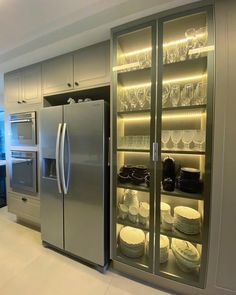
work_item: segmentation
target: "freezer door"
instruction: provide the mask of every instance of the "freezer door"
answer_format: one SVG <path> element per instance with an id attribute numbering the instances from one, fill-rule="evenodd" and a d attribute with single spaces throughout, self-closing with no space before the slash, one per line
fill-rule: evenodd
<path id="1" fill-rule="evenodd" d="M 64 198 L 65 246 L 65 250 L 90 262 L 103 266 L 105 263 L 106 236 L 105 238 L 104 225 L 105 221 L 104 219 L 106 204 L 105 188 L 104 184 L 105 178 L 105 164 L 106 160 L 105 149 L 105 141 L 104 104 L 103 100 L 72 105 L 64 106 L 64 120 L 68 132 L 70 157 L 70 167 L 68 191 Z"/>
<path id="2" fill-rule="evenodd" d="M 64 247 L 63 238 L 63 198 L 60 173 L 59 172 L 59 161 L 60 143 L 63 119 L 63 110 L 62 106 L 44 108 L 40 113 L 40 124 L 39 128 L 40 132 L 40 155 L 41 177 L 40 185 L 41 219 L 41 224 L 42 240 L 61 249 Z"/>

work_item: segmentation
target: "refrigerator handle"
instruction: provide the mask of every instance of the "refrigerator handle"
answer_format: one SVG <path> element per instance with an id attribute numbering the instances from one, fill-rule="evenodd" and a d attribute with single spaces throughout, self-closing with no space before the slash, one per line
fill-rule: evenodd
<path id="1" fill-rule="evenodd" d="M 64 194 L 67 194 L 68 192 L 69 181 L 70 165 L 70 157 L 69 138 L 67 128 L 67 124 L 65 123 L 63 124 L 62 135 L 61 143 L 60 158 L 60 166 L 62 178 L 62 185 Z M 67 134 L 68 152 L 68 164 L 69 166 L 67 170 L 67 181 L 65 177 L 64 160 L 65 142 L 65 140 L 66 134 Z"/>
<path id="2" fill-rule="evenodd" d="M 57 181 L 58 189 L 59 193 L 62 193 L 60 178 L 60 174 L 59 159 L 60 142 L 61 130 L 62 125 L 60 122 L 58 125 L 57 135 L 56 146 L 56 169 Z"/>

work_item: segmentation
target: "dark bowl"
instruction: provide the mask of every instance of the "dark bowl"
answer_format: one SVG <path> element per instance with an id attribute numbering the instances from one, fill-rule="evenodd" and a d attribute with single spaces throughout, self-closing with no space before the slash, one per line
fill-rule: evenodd
<path id="1" fill-rule="evenodd" d="M 118 175 L 118 179 L 120 183 L 125 183 L 130 182 L 131 178 L 130 178 L 129 174 L 128 174 L 124 172 L 120 172 Z"/>
<path id="2" fill-rule="evenodd" d="M 145 177 L 143 176 L 138 175 L 135 173 L 133 173 L 131 177 L 132 183 L 138 185 L 144 182 L 145 182 Z"/>
<path id="3" fill-rule="evenodd" d="M 195 180 L 199 181 L 200 177 L 200 170 L 192 168 L 184 167 L 185 168 L 181 168 L 180 173 L 180 178 L 183 179 Z"/>
<path id="4" fill-rule="evenodd" d="M 120 172 L 129 174 L 131 177 L 132 172 L 133 174 L 134 166 L 130 165 L 125 165 L 120 168 Z"/>
<path id="5" fill-rule="evenodd" d="M 145 177 L 145 181 L 147 186 L 149 187 L 150 185 L 150 174 L 147 174 Z"/>

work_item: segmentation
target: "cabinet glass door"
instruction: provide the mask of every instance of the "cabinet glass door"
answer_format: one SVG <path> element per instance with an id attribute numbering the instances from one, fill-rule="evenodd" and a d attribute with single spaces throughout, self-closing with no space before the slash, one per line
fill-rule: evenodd
<path id="1" fill-rule="evenodd" d="M 157 216 L 159 216 L 159 234 L 156 238 L 157 249 L 156 254 L 157 274 L 189 284 L 200 286 L 204 284 L 208 232 L 210 187 L 210 164 L 211 142 L 212 100 L 211 90 L 212 84 L 212 56 L 211 23 L 209 14 L 205 11 L 200 11 L 193 14 L 164 19 L 160 23 L 159 54 L 163 57 L 159 65 L 161 75 L 158 80 L 159 90 L 159 103 L 158 108 L 161 130 L 157 131 L 161 148 L 160 185 L 157 195 L 159 202 L 157 206 Z"/>
<path id="2" fill-rule="evenodd" d="M 113 44 L 114 48 L 113 73 L 113 166 L 113 225 L 113 259 L 120 262 L 148 271 L 152 271 L 153 259 L 153 217 L 154 213 L 153 198 L 153 163 L 150 150 L 151 144 L 154 140 L 155 81 L 155 51 L 156 47 L 155 42 L 156 38 L 155 33 L 155 22 L 128 30 L 114 34 Z"/>

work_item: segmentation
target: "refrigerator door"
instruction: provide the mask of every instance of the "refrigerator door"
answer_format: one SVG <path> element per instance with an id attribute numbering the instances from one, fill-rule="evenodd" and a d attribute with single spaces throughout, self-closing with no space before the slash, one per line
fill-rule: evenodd
<path id="1" fill-rule="evenodd" d="M 102 266 L 106 265 L 107 235 L 105 228 L 109 224 L 103 217 L 108 215 L 106 211 L 107 207 L 105 187 L 105 178 L 107 163 L 107 159 L 105 123 L 105 106 L 104 101 L 96 101 L 64 106 L 64 122 L 66 125 L 69 141 L 70 167 L 68 191 L 64 198 L 64 215 L 65 237 L 65 250 L 83 259 Z"/>
<path id="2" fill-rule="evenodd" d="M 41 224 L 42 240 L 58 248 L 63 249 L 64 245 L 63 240 L 63 198 L 61 180 L 59 169 L 59 161 L 62 126 L 62 119 L 63 109 L 61 105 L 56 107 L 46 108 L 40 112 L 40 154 L 41 176 L 40 186 L 41 188 Z"/>

